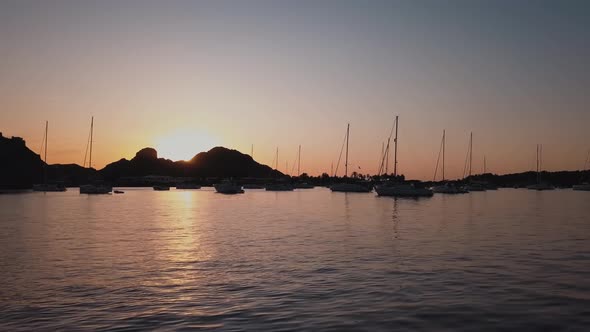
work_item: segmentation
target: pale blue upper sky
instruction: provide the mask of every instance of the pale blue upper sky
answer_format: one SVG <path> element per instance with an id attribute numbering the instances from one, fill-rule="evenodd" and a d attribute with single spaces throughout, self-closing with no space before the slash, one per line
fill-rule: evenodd
<path id="1" fill-rule="evenodd" d="M 25 137 L 35 150 L 40 143 L 44 119 L 51 122 L 54 162 L 81 162 L 90 115 L 97 117 L 97 168 L 121 157 L 130 157 L 141 147 L 155 145 L 178 130 L 200 132 L 200 143 L 184 148 L 196 152 L 213 144 L 221 144 L 247 152 L 254 143 L 257 159 L 270 165 L 277 144 L 291 163 L 298 144 L 303 144 L 308 173 L 321 173 L 336 159 L 347 122 L 351 123 L 351 163 L 366 172 L 375 172 L 381 148 L 394 116 L 400 114 L 400 169 L 410 177 L 431 178 L 442 129 L 448 129 L 449 175 L 461 176 L 469 130 L 474 132 L 477 160 L 486 155 L 491 169 L 500 173 L 529 170 L 537 142 L 545 144 L 545 164 L 548 169 L 580 169 L 590 144 L 590 93 L 590 2 L 582 1 L 0 1 L 0 131 Z M 177 151 L 160 151 L 161 155 L 174 158 Z"/>

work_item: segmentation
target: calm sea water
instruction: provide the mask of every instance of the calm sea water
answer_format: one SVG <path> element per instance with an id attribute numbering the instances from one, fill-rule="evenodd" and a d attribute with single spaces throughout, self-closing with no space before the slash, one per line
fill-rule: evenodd
<path id="1" fill-rule="evenodd" d="M 127 189 L 125 195 L 99 196 L 79 195 L 76 188 L 64 193 L 0 195 L 0 330 L 12 331 L 29 330 L 190 330 L 200 328 L 228 330 L 363 330 L 372 331 L 413 330 L 460 331 L 503 330 L 590 330 L 590 193 L 561 190 L 546 192 L 508 189 L 455 196 L 436 195 L 425 199 L 396 199 L 364 194 L 332 193 L 324 188 L 291 192 L 247 191 L 245 195 L 223 196 L 206 187 L 200 190 L 160 192 L 144 189 Z"/>

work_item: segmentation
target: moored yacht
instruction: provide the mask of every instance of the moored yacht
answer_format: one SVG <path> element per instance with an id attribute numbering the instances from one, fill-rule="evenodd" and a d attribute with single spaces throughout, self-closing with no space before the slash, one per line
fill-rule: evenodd
<path id="1" fill-rule="evenodd" d="M 350 182 L 346 181 L 348 182 L 334 184 L 330 186 L 330 190 L 334 192 L 354 192 L 367 193 L 372 191 L 372 186 L 367 182 Z M 345 140 L 346 145 L 345 168 L 345 172 L 344 179 L 348 179 L 347 170 L 348 172 L 348 163 L 349 141 L 349 132 L 350 126 L 348 123 Z"/>
<path id="2" fill-rule="evenodd" d="M 468 191 L 461 187 L 451 183 L 446 182 L 445 175 L 445 160 L 446 138 L 446 130 L 443 130 L 443 134 L 441 142 L 441 146 L 437 160 L 433 181 L 436 181 L 436 177 L 438 170 L 438 165 L 442 154 L 442 163 L 441 167 L 442 179 L 442 184 L 431 187 L 432 192 L 436 193 L 449 194 L 459 194 L 468 193 Z"/>
<path id="3" fill-rule="evenodd" d="M 47 160 L 47 156 L 48 134 L 48 121 L 46 121 L 45 132 L 43 141 L 44 143 L 44 157 L 43 161 L 44 179 L 44 183 L 40 184 L 34 184 L 32 190 L 40 192 L 61 192 L 66 191 L 66 187 L 60 183 L 47 183 L 47 166 L 48 168 Z"/>
<path id="4" fill-rule="evenodd" d="M 537 144 L 536 155 L 536 166 L 537 180 L 536 178 L 537 183 L 527 186 L 526 188 L 530 190 L 535 190 L 539 191 L 548 190 L 554 190 L 555 188 L 554 186 L 541 180 L 541 171 L 540 171 L 542 167 L 542 145 Z"/>
<path id="5" fill-rule="evenodd" d="M 434 194 L 429 188 L 420 187 L 413 183 L 403 181 L 395 181 L 398 177 L 397 170 L 397 158 L 398 130 L 399 116 L 396 116 L 394 126 L 387 141 L 387 146 L 382 159 L 379 174 L 381 173 L 384 162 L 387 165 L 391 136 L 395 127 L 394 150 L 394 170 L 393 174 L 394 180 L 386 181 L 375 185 L 375 190 L 378 196 L 414 197 L 430 197 Z M 387 173 L 387 167 L 385 173 Z"/>
<path id="6" fill-rule="evenodd" d="M 81 185 L 79 189 L 80 194 L 108 194 L 112 192 L 112 186 L 101 183 L 95 183 L 91 184 Z M 93 116 L 91 119 L 90 137 L 89 146 L 89 161 L 88 166 L 91 170 L 92 166 L 92 158 L 93 136 Z M 85 167 L 85 161 L 83 165 Z"/>

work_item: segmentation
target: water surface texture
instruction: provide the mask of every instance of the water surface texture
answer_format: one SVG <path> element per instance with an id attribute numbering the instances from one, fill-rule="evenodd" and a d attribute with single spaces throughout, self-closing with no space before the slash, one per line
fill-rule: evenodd
<path id="1" fill-rule="evenodd" d="M 368 194 L 332 193 L 324 188 L 291 192 L 247 191 L 244 195 L 225 196 L 208 189 L 162 192 L 143 189 L 127 189 L 124 195 L 96 196 L 79 195 L 75 188 L 63 193 L 0 195 L 0 330 L 13 331 L 28 330 L 188 330 L 197 329 L 242 330 L 357 330 L 378 331 L 405 330 L 469 331 L 494 330 L 586 330 L 590 329 L 590 193 L 559 190 L 547 192 L 507 189 L 454 196 L 437 195 L 424 199 L 396 199 Z"/>

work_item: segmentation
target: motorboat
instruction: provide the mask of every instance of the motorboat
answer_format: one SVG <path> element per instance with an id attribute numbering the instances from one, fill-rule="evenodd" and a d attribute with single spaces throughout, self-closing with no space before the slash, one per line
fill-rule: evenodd
<path id="1" fill-rule="evenodd" d="M 180 183 L 176 185 L 176 189 L 201 189 L 201 185 L 189 183 Z"/>
<path id="2" fill-rule="evenodd" d="M 244 193 L 244 191 L 241 186 L 232 181 L 228 180 L 223 180 L 223 181 L 219 183 L 214 185 L 216 192 L 224 194 L 235 194 Z"/>
<path id="3" fill-rule="evenodd" d="M 169 191 L 170 189 L 170 187 L 169 186 L 161 185 L 152 186 L 154 187 L 152 188 L 156 191 Z"/>

